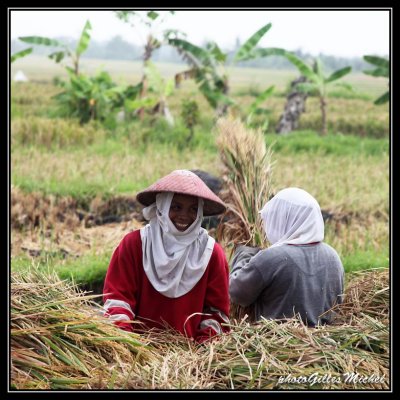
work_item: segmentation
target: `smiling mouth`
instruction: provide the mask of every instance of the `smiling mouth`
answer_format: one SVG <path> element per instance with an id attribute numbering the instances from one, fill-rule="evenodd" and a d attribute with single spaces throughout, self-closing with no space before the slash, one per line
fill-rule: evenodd
<path id="1" fill-rule="evenodd" d="M 186 230 L 189 226 L 189 224 L 187 224 L 175 223 L 175 225 L 178 229 L 184 231 L 182 230 Z"/>

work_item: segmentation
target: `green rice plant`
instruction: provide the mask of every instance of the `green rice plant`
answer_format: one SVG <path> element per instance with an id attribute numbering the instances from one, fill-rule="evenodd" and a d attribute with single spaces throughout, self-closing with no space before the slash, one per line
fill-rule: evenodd
<path id="1" fill-rule="evenodd" d="M 138 147 L 124 140 L 125 146 L 117 145 L 112 148 L 117 151 L 110 154 L 107 148 L 111 142 L 106 140 L 103 144 L 95 143 L 84 148 L 78 148 L 56 149 L 52 151 L 43 151 L 37 147 L 23 148 L 16 148 L 12 156 L 12 166 L 11 171 L 13 184 L 25 191 L 31 192 L 38 191 L 48 194 L 73 197 L 81 200 L 86 204 L 97 195 L 135 194 L 141 189 L 151 184 L 151 182 L 175 169 L 183 168 L 190 169 L 198 169 L 205 168 L 210 174 L 217 174 L 219 166 L 215 153 L 199 148 L 195 148 L 191 151 L 182 153 L 174 143 L 166 144 L 151 143 L 147 146 Z M 119 168 L 114 167 L 119 164 Z"/>
<path id="2" fill-rule="evenodd" d="M 362 271 L 368 268 L 386 268 L 390 265 L 390 261 L 389 246 L 386 246 L 386 250 L 382 249 L 377 250 L 363 250 L 361 249 L 353 252 L 340 255 L 346 273 L 353 272 Z"/>
<path id="3" fill-rule="evenodd" d="M 388 137 L 382 138 L 361 137 L 357 135 L 347 134 L 338 134 L 329 133 L 324 139 L 314 131 L 310 130 L 299 130 L 285 136 L 269 133 L 265 135 L 267 142 L 274 142 L 274 153 L 281 155 L 288 155 L 297 156 L 300 154 L 311 153 L 316 157 L 327 155 L 344 156 L 376 156 L 380 157 L 385 155 L 389 157 L 389 141 Z"/>
<path id="4" fill-rule="evenodd" d="M 339 253 L 346 272 L 347 273 L 362 269 L 377 267 L 388 268 L 390 258 L 389 235 L 389 223 L 388 216 L 382 215 L 371 216 L 355 215 L 341 218 L 339 216 L 325 222 L 325 241 L 333 246 Z"/>
<path id="5" fill-rule="evenodd" d="M 89 253 L 76 259 L 69 259 L 62 266 L 56 265 L 54 268 L 61 279 L 71 279 L 79 285 L 85 284 L 88 286 L 103 286 L 105 275 L 106 277 L 107 268 L 112 254 L 112 250 L 101 254 L 97 254 Z"/>

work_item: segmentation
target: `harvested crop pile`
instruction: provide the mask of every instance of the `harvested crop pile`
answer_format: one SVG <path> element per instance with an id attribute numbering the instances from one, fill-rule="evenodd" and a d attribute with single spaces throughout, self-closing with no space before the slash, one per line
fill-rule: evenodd
<path id="1" fill-rule="evenodd" d="M 153 332 L 140 336 L 119 330 L 98 314 L 101 308 L 91 301 L 91 296 L 79 292 L 75 286 L 52 275 L 48 276 L 33 270 L 22 275 L 11 274 L 11 387 L 17 389 L 202 389 L 216 389 L 307 390 L 389 389 L 389 276 L 387 268 L 359 273 L 347 284 L 344 303 L 335 308 L 337 316 L 333 325 L 313 328 L 306 327 L 300 320 L 294 319 L 285 322 L 264 320 L 253 325 L 244 320 L 231 322 L 231 332 L 209 343 L 197 345 L 171 331 Z"/>

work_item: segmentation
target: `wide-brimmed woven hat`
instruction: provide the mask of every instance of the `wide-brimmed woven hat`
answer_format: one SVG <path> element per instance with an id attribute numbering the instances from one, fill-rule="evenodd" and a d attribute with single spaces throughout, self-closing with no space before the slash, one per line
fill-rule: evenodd
<path id="1" fill-rule="evenodd" d="M 156 195 L 161 192 L 171 192 L 204 198 L 203 215 L 208 216 L 219 214 L 225 211 L 226 207 L 222 200 L 210 190 L 203 180 L 194 173 L 188 170 L 175 170 L 159 180 L 146 189 L 140 192 L 136 196 L 137 200 L 144 206 L 148 206 L 152 204 L 156 201 Z"/>

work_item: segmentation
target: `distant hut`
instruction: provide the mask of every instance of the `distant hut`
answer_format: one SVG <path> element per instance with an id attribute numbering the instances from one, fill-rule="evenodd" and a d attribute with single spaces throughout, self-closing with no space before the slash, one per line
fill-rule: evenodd
<path id="1" fill-rule="evenodd" d="M 23 71 L 19 70 L 15 73 L 14 80 L 16 82 L 27 82 L 28 80 L 27 76 L 25 75 Z"/>

